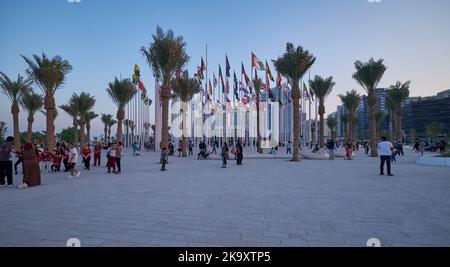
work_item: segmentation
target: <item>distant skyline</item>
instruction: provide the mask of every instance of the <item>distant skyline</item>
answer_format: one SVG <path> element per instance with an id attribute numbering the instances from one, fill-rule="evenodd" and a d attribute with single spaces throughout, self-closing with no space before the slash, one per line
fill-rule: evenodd
<path id="1" fill-rule="evenodd" d="M 450 19 L 448 15 L 450 0 L 388 0 L 378 1 L 366 0 L 268 1 L 246 0 L 215 1 L 199 0 L 195 1 L 95 0 L 14 0 L 1 0 L 0 5 L 0 27 L 3 37 L 0 47 L 0 70 L 15 80 L 18 73 L 25 75 L 26 65 L 20 55 L 30 56 L 44 52 L 51 57 L 58 55 L 70 61 L 74 69 L 68 76 L 66 83 L 56 94 L 57 105 L 65 104 L 74 92 L 86 91 L 97 97 L 95 112 L 116 114 L 116 108 L 106 94 L 106 85 L 116 77 L 131 77 L 134 64 L 141 66 L 142 78 L 149 92 L 150 98 L 154 101 L 154 86 L 153 73 L 139 51 L 140 47 L 149 45 L 158 24 L 165 30 L 172 29 L 176 35 L 182 35 L 187 43 L 187 51 L 191 58 L 186 68 L 193 74 L 208 44 L 208 58 L 209 76 L 218 71 L 219 62 L 224 68 L 226 53 L 234 70 L 239 73 L 242 60 L 248 73 L 252 50 L 262 60 L 267 60 L 275 74 L 271 61 L 284 52 L 287 41 L 308 49 L 318 59 L 311 70 L 311 78 L 317 75 L 334 77 L 336 86 L 326 102 L 326 114 L 333 112 L 340 103 L 338 95 L 354 88 L 361 94 L 366 93 L 352 78 L 355 60 L 367 61 L 371 57 L 384 59 L 388 68 L 379 87 L 387 87 L 399 80 L 403 82 L 411 79 L 411 96 L 429 96 L 450 88 Z M 12 134 L 12 119 L 9 100 L 2 95 L 0 99 L 0 120 L 8 123 L 8 134 Z M 70 118 L 61 111 L 56 121 L 56 132 L 71 125 Z M 34 130 L 45 130 L 45 118 L 38 112 L 34 125 Z M 20 110 L 20 130 L 26 131 L 26 111 Z M 102 134 L 102 127 L 99 119 L 92 127 L 92 134 L 96 136 Z M 152 104 L 152 116 L 154 116 L 154 104 Z"/>

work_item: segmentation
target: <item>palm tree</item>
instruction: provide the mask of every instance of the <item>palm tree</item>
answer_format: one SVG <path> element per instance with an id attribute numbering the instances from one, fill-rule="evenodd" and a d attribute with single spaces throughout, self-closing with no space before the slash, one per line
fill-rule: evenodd
<path id="1" fill-rule="evenodd" d="M 195 94 L 201 91 L 201 86 L 197 79 L 188 77 L 190 76 L 187 70 L 182 73 L 181 78 L 176 78 L 172 80 L 171 85 L 174 94 L 179 98 L 181 102 L 182 113 L 183 119 L 182 117 L 183 127 L 182 139 L 183 145 L 182 156 L 187 158 L 187 150 L 186 150 L 188 143 L 188 136 L 187 128 L 188 130 L 187 124 L 188 125 L 187 119 L 189 106 L 189 102 Z"/>
<path id="2" fill-rule="evenodd" d="M 60 56 L 56 56 L 50 59 L 43 52 L 41 58 L 37 55 L 33 55 L 33 60 L 22 55 L 22 57 L 28 65 L 27 73 L 30 77 L 38 86 L 41 89 L 44 96 L 44 107 L 47 111 L 46 124 L 47 146 L 51 152 L 54 150 L 55 142 L 55 130 L 53 117 L 56 109 L 56 104 L 54 96 L 56 90 L 64 84 L 66 75 L 73 69 L 68 60 L 63 60 Z"/>
<path id="3" fill-rule="evenodd" d="M 337 120 L 334 118 L 330 116 L 328 116 L 327 121 L 326 120 L 327 125 L 331 132 L 331 136 L 334 140 L 336 137 L 336 132 Z"/>
<path id="4" fill-rule="evenodd" d="M 113 118 L 113 115 L 109 114 L 103 114 L 102 112 L 101 116 L 101 120 L 104 125 L 104 141 L 105 143 L 109 142 L 108 132 L 108 128 Z"/>
<path id="5" fill-rule="evenodd" d="M 402 84 L 400 81 L 397 81 L 396 84 L 389 87 L 388 94 L 386 98 L 386 102 L 388 106 L 391 111 L 392 117 L 392 138 L 398 141 L 402 141 L 402 126 L 401 122 L 402 110 L 402 103 L 409 95 L 410 80 Z"/>
<path id="6" fill-rule="evenodd" d="M 353 75 L 353 77 L 366 91 L 368 95 L 369 115 L 369 142 L 371 154 L 372 158 L 378 156 L 377 146 L 376 131 L 376 101 L 375 90 L 377 86 L 381 80 L 387 68 L 383 63 L 383 58 L 375 61 L 372 57 L 368 62 L 364 63 L 360 61 L 356 61 L 355 64 L 356 71 Z"/>
<path id="7" fill-rule="evenodd" d="M 315 58 L 308 50 L 304 50 L 300 45 L 296 49 L 292 43 L 287 43 L 286 48 L 286 52 L 275 60 L 273 62 L 276 70 L 282 75 L 287 78 L 292 87 L 293 119 L 294 134 L 293 143 L 293 148 L 292 161 L 298 161 L 299 153 L 299 142 L 301 129 L 299 112 L 300 110 L 300 91 L 299 82 L 308 69 L 314 64 Z"/>
<path id="8" fill-rule="evenodd" d="M 28 79 L 24 79 L 19 73 L 16 81 L 12 81 L 6 74 L 0 71 L 0 86 L 2 90 L 3 94 L 5 94 L 10 100 L 12 104 L 11 107 L 11 112 L 13 116 L 13 127 L 15 147 L 16 151 L 20 151 L 20 142 L 19 119 L 19 111 L 20 113 L 19 103 L 23 95 L 30 90 L 30 88 L 32 81 Z"/>
<path id="9" fill-rule="evenodd" d="M 99 115 L 92 111 L 91 111 L 86 114 L 86 127 L 87 139 L 87 143 L 90 143 L 91 141 L 90 128 L 91 130 L 91 121 L 98 117 Z"/>
<path id="10" fill-rule="evenodd" d="M 125 117 L 125 107 L 132 99 L 136 93 L 134 86 L 129 79 L 120 80 L 116 78 L 113 82 L 109 83 L 109 87 L 106 90 L 108 94 L 113 101 L 116 105 L 118 109 L 116 117 L 117 119 L 117 140 L 122 142 L 122 129 L 123 121 Z"/>
<path id="11" fill-rule="evenodd" d="M 4 136 L 7 130 L 7 123 L 3 121 L 0 121 L 0 142 L 3 142 L 4 140 Z"/>
<path id="12" fill-rule="evenodd" d="M 259 78 L 255 78 L 254 80 L 253 78 L 253 85 L 255 89 L 256 99 L 256 103 L 257 127 L 257 152 L 260 154 L 264 153 L 263 152 L 261 145 L 261 141 L 262 139 L 260 131 L 260 97 L 261 85 L 262 83 L 260 79 Z"/>
<path id="13" fill-rule="evenodd" d="M 110 142 L 111 138 L 111 130 L 112 126 L 114 126 L 117 122 L 117 120 L 112 119 L 109 121 L 108 128 L 108 142 Z M 119 140 L 118 137 L 117 140 Z"/>
<path id="14" fill-rule="evenodd" d="M 152 68 L 156 78 L 162 80 L 163 84 L 161 92 L 162 108 L 162 122 L 161 129 L 162 127 L 161 145 L 166 148 L 168 147 L 169 129 L 168 121 L 169 119 L 169 101 L 171 94 L 171 80 L 177 70 L 182 69 L 185 64 L 189 61 L 189 57 L 186 52 L 186 44 L 184 41 L 182 36 L 175 37 L 172 29 L 165 32 L 159 25 L 156 30 L 156 34 L 153 35 L 153 41 L 148 48 L 142 47 L 141 51 L 144 56 Z"/>
<path id="15" fill-rule="evenodd" d="M 425 126 L 425 132 L 428 138 L 429 138 L 432 140 L 436 140 L 439 136 L 439 135 L 444 129 L 443 125 L 442 124 L 435 121 L 434 121 L 429 124 Z"/>
<path id="16" fill-rule="evenodd" d="M 325 79 L 317 75 L 314 80 L 310 81 L 310 86 L 319 101 L 319 107 L 318 112 L 320 117 L 319 134 L 319 142 L 320 148 L 324 148 L 324 122 L 325 106 L 324 104 L 327 97 L 331 92 L 335 84 L 333 81 L 333 77 L 331 76 Z"/>
<path id="17" fill-rule="evenodd" d="M 350 91 L 347 91 L 345 95 L 339 95 L 344 107 L 347 109 L 348 113 L 347 112 L 348 132 L 346 138 L 351 142 L 355 141 L 355 135 L 354 137 L 355 128 L 357 120 L 356 112 L 358 107 L 361 100 L 361 95 L 354 89 Z"/>
<path id="18" fill-rule="evenodd" d="M 81 146 L 84 147 L 85 145 L 85 138 L 86 118 L 87 114 L 92 110 L 94 106 L 96 101 L 95 98 L 88 93 L 84 92 L 83 92 L 79 95 L 75 93 L 74 92 L 70 100 L 71 103 L 77 106 L 80 126 L 81 136 Z"/>
<path id="19" fill-rule="evenodd" d="M 66 112 L 72 119 L 73 131 L 74 140 L 73 141 L 75 146 L 78 147 L 78 133 L 79 117 L 78 119 L 79 113 L 78 106 L 74 103 L 71 101 L 70 100 L 68 104 L 60 105 L 59 108 Z"/>
<path id="20" fill-rule="evenodd" d="M 376 137 L 375 135 L 376 140 L 378 140 L 381 134 L 380 133 L 380 125 L 384 118 L 385 118 L 386 114 L 384 111 L 378 111 L 375 113 L 376 133 Z"/>
<path id="21" fill-rule="evenodd" d="M 24 109 L 26 109 L 28 113 L 28 117 L 27 120 L 28 124 L 27 129 L 26 140 L 27 144 L 32 142 L 32 125 L 34 121 L 34 117 L 35 113 L 41 109 L 43 105 L 43 97 L 40 95 L 31 91 L 24 94 L 20 101 L 20 103 Z"/>

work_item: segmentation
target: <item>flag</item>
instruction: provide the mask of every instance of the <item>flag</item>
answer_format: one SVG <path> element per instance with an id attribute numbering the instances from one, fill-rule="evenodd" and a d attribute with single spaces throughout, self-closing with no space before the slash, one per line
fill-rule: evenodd
<path id="1" fill-rule="evenodd" d="M 314 101 L 314 94 L 312 89 L 310 85 L 309 91 L 310 95 L 311 102 L 312 101 Z"/>
<path id="2" fill-rule="evenodd" d="M 258 79 L 257 69 L 255 69 L 255 79 Z"/>
<path id="3" fill-rule="evenodd" d="M 249 93 L 245 86 L 246 85 L 242 82 L 239 82 L 239 90 L 242 91 L 247 94 Z"/>
<path id="4" fill-rule="evenodd" d="M 230 70 L 231 68 L 226 54 L 226 77 L 230 77 Z"/>
<path id="5" fill-rule="evenodd" d="M 252 68 L 255 67 L 257 68 L 255 69 L 261 70 L 265 70 L 264 65 L 264 64 L 252 51 Z"/>
<path id="6" fill-rule="evenodd" d="M 228 96 L 229 92 L 230 86 L 229 84 L 229 81 L 230 80 L 226 79 L 226 92 L 225 92 Z"/>
<path id="7" fill-rule="evenodd" d="M 146 90 L 145 89 L 145 87 L 141 80 L 139 80 L 138 83 L 138 88 L 142 91 Z"/>
<path id="8" fill-rule="evenodd" d="M 277 88 L 282 88 L 282 76 L 278 71 L 277 76 Z"/>
<path id="9" fill-rule="evenodd" d="M 206 69 L 206 66 L 203 60 L 203 57 L 201 57 L 201 69 L 202 75 L 203 73 Z"/>
<path id="10" fill-rule="evenodd" d="M 272 73 L 268 64 L 267 59 L 266 61 L 266 67 L 267 73 L 271 81 L 273 82 L 275 81 L 273 77 Z"/>
<path id="11" fill-rule="evenodd" d="M 215 75 L 215 73 L 213 73 L 213 80 L 214 88 L 217 88 L 218 83 L 217 79 Z"/>
<path id="12" fill-rule="evenodd" d="M 243 63 L 241 62 L 242 67 L 241 68 L 241 75 L 245 76 L 244 77 L 244 79 L 247 85 L 249 84 L 249 80 L 250 80 L 245 70 Z"/>
<path id="13" fill-rule="evenodd" d="M 209 94 L 212 95 L 213 93 L 212 88 L 211 79 L 209 79 Z"/>
<path id="14" fill-rule="evenodd" d="M 202 67 L 198 67 L 197 65 L 197 76 L 200 83 L 204 78 L 203 76 L 203 72 L 201 68 Z"/>
<path id="15" fill-rule="evenodd" d="M 221 81 L 222 89 L 223 94 L 225 91 L 225 86 L 223 77 L 221 67 L 219 63 L 219 77 Z"/>
<path id="16" fill-rule="evenodd" d="M 273 95 L 272 91 L 270 87 L 270 84 L 268 74 L 266 76 L 266 91 L 270 99 L 273 99 L 274 98 Z"/>
<path id="17" fill-rule="evenodd" d="M 310 98 L 310 96 L 308 92 L 307 87 L 304 81 L 303 84 L 303 91 L 305 95 L 305 98 L 308 99 Z"/>
<path id="18" fill-rule="evenodd" d="M 238 87 L 238 81 L 236 75 L 236 74 L 233 70 L 234 78 L 234 93 L 235 97 L 239 102 L 240 98 L 239 100 Z"/>

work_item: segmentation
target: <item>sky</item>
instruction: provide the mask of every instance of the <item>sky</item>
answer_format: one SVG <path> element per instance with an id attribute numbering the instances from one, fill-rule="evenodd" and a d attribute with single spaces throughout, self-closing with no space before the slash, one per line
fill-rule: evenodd
<path id="1" fill-rule="evenodd" d="M 387 87 L 396 82 L 411 80 L 411 96 L 428 96 L 450 88 L 450 1 L 446 0 L 233 0 L 226 1 L 206 0 L 181 0 L 163 1 L 151 0 L 0 0 L 0 70 L 15 79 L 19 73 L 25 76 L 26 64 L 20 55 L 30 56 L 44 52 L 50 57 L 57 55 L 70 61 L 74 70 L 68 74 L 65 85 L 55 93 L 57 105 L 65 104 L 73 93 L 88 92 L 97 98 L 95 112 L 116 114 L 116 108 L 108 97 L 105 90 L 109 82 L 116 77 L 131 77 L 134 64 L 140 65 L 142 78 L 149 92 L 150 98 L 154 100 L 154 85 L 153 74 L 146 61 L 139 51 L 142 46 L 148 47 L 158 24 L 165 30 L 172 29 L 177 36 L 182 35 L 187 44 L 187 52 L 191 58 L 186 67 L 193 74 L 208 46 L 208 75 L 218 71 L 218 64 L 224 66 L 226 53 L 232 67 L 239 74 L 242 60 L 249 73 L 252 51 L 261 59 L 271 61 L 283 53 L 287 42 L 302 46 L 313 54 L 317 59 L 310 71 L 310 75 L 333 76 L 336 85 L 326 102 L 326 113 L 332 113 L 340 103 L 338 95 L 354 88 L 362 94 L 366 93 L 352 78 L 355 60 L 367 61 L 370 57 L 383 58 L 388 68 L 378 87 Z M 0 99 L 0 121 L 7 121 L 10 135 L 12 131 L 12 119 L 9 100 L 1 94 Z M 71 125 L 71 119 L 61 111 L 55 123 L 57 132 Z M 36 114 L 34 130 L 44 130 L 46 122 L 42 114 Z M 92 135 L 97 136 L 103 132 L 101 123 L 98 118 L 92 125 Z M 26 112 L 20 111 L 20 129 L 26 131 Z"/>

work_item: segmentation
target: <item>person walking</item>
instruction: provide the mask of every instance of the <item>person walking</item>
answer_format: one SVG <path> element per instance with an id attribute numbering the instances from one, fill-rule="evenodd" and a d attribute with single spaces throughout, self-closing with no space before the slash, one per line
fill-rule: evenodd
<path id="1" fill-rule="evenodd" d="M 381 137 L 381 141 L 378 145 L 378 148 L 380 156 L 380 175 L 384 175 L 384 165 L 386 162 L 387 168 L 387 172 L 388 176 L 394 176 L 391 172 L 391 155 L 393 148 L 393 146 L 391 142 L 387 141 L 387 138 L 384 136 Z"/>
<path id="2" fill-rule="evenodd" d="M 68 158 L 69 158 L 68 162 L 68 166 L 70 173 L 69 179 L 75 178 L 79 178 L 80 176 L 80 171 L 77 170 L 75 166 L 76 166 L 78 159 L 78 151 L 76 147 L 75 147 L 73 143 L 70 143 L 69 146 L 69 151 Z"/>
<path id="3" fill-rule="evenodd" d="M 334 154 L 335 146 L 335 142 L 333 138 L 330 138 L 327 143 L 328 152 L 330 157 L 329 158 L 330 160 L 334 160 Z"/>
<path id="4" fill-rule="evenodd" d="M 7 178 L 7 182 L 8 186 L 13 186 L 13 167 L 11 157 L 11 153 L 13 149 L 13 147 L 14 137 L 10 136 L 0 145 L 0 186 L 5 186 L 5 177 Z"/>
<path id="5" fill-rule="evenodd" d="M 24 147 L 23 154 L 23 165 L 24 171 L 23 180 L 23 184 L 18 187 L 20 188 L 24 188 L 36 186 L 41 185 L 41 174 L 38 161 L 36 155 L 35 149 L 34 149 L 32 144 L 31 143 L 27 143 Z"/>
<path id="6" fill-rule="evenodd" d="M 189 140 L 188 149 L 189 147 L 189 156 L 192 155 L 193 155 L 193 146 L 194 146 L 191 140 Z"/>
<path id="7" fill-rule="evenodd" d="M 238 140 L 236 146 L 237 163 L 237 165 L 242 165 L 243 157 L 243 148 L 240 140 Z"/>
<path id="8" fill-rule="evenodd" d="M 90 170 L 90 164 L 91 154 L 91 150 L 89 144 L 87 144 L 83 147 L 82 152 L 82 156 L 83 162 L 85 169 L 86 170 Z"/>
<path id="9" fill-rule="evenodd" d="M 181 157 L 183 149 L 183 144 L 182 140 L 179 140 L 178 145 L 178 149 L 177 147 L 178 153 L 178 157 Z"/>
<path id="10" fill-rule="evenodd" d="M 168 163 L 168 158 L 167 149 L 164 147 L 161 152 L 160 160 L 161 166 L 161 171 L 167 171 L 166 167 L 167 161 Z"/>
<path id="11" fill-rule="evenodd" d="M 226 142 L 224 142 L 222 148 L 221 154 L 222 158 L 222 164 L 223 162 L 222 168 L 226 168 L 227 164 L 227 160 L 229 152 L 229 150 L 228 146 Z"/>
<path id="12" fill-rule="evenodd" d="M 291 141 L 288 141 L 287 145 L 286 143 L 286 154 L 292 154 L 291 149 L 292 151 L 292 145 Z"/>
<path id="13" fill-rule="evenodd" d="M 94 162 L 93 166 L 100 166 L 101 162 L 101 153 L 102 147 L 100 143 L 98 142 L 96 142 L 94 146 Z"/>
<path id="14" fill-rule="evenodd" d="M 219 146 L 218 142 L 216 139 L 213 144 L 213 148 L 211 152 L 211 154 L 217 154 L 217 150 L 216 150 Z"/>
<path id="15" fill-rule="evenodd" d="M 121 159 L 123 152 L 123 143 L 120 141 L 117 146 L 116 151 L 116 156 L 115 161 L 116 159 L 117 170 L 116 174 L 121 174 Z"/>

